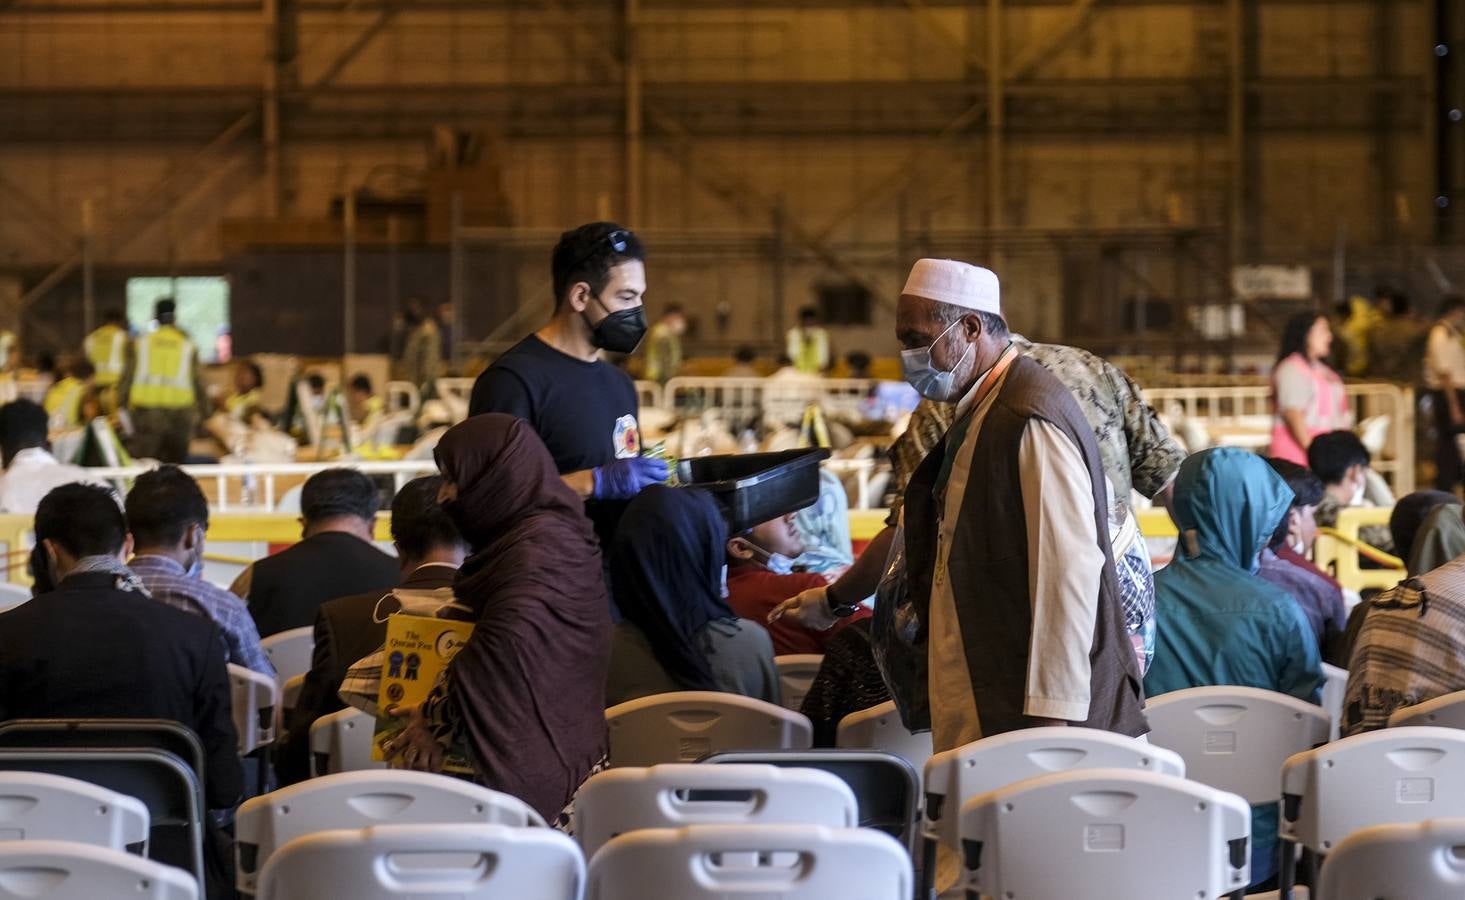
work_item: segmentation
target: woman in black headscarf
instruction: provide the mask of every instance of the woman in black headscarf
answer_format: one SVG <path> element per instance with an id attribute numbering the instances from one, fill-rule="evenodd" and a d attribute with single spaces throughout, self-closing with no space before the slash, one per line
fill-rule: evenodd
<path id="1" fill-rule="evenodd" d="M 648 487 L 628 506 L 619 524 L 610 561 L 613 592 L 624 621 L 615 628 L 607 695 L 607 706 L 659 692 L 682 690 L 727 691 L 778 703 L 779 689 L 771 640 L 763 626 L 737 618 L 724 598 L 727 528 L 712 495 L 693 488 Z"/>
<path id="2" fill-rule="evenodd" d="M 597 541 L 580 499 L 561 481 L 548 451 L 527 422 L 507 415 L 487 414 L 469 419 L 445 433 L 435 453 L 445 484 L 439 498 L 472 550 L 452 585 L 458 601 L 473 610 L 474 632 L 448 666 L 446 679 L 412 715 L 413 723 L 387 750 L 413 768 L 438 769 L 445 746 L 458 740 L 466 744 L 479 780 L 486 786 L 519 797 L 553 823 L 581 785 L 607 758 L 607 733 L 602 702 L 609 654 L 610 617 Z"/>

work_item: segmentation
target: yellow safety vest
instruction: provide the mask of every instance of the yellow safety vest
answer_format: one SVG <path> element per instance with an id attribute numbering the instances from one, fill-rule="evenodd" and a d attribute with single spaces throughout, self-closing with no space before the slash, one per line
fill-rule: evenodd
<path id="1" fill-rule="evenodd" d="M 225 406 L 229 415 L 238 420 L 243 421 L 250 410 L 258 406 L 261 400 L 261 392 L 257 389 L 253 389 L 243 394 L 234 394 L 226 399 Z"/>
<path id="2" fill-rule="evenodd" d="M 195 402 L 193 372 L 195 351 L 191 342 L 182 331 L 171 325 L 164 325 L 152 333 L 138 338 L 135 343 L 134 377 L 130 388 L 129 405 L 133 407 L 177 409 L 191 407 Z"/>
<path id="3" fill-rule="evenodd" d="M 80 424 L 80 405 L 85 393 L 85 384 L 72 376 L 62 379 L 49 388 L 44 398 L 44 408 L 54 425 L 65 427 L 73 427 Z"/>
<path id="4" fill-rule="evenodd" d="M 84 342 L 84 353 L 95 369 L 95 383 L 101 387 L 111 387 L 119 382 L 123 374 L 125 361 L 125 350 L 128 334 L 126 330 L 114 325 L 103 325 L 87 336 Z"/>

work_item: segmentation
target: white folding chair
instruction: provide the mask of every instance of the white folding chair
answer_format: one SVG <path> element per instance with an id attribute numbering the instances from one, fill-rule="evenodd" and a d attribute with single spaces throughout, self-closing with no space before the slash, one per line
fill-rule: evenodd
<path id="1" fill-rule="evenodd" d="M 1050 898 L 1097 896 L 1142 900 L 1175 900 L 1182 897 L 1216 898 L 1245 891 L 1250 876 L 1249 843 L 1251 810 L 1243 798 L 1179 777 L 1129 769 L 1083 769 L 1029 779 L 967 800 L 960 811 L 960 832 L 967 896 Z"/>
<path id="2" fill-rule="evenodd" d="M 587 858 L 591 858 L 604 844 L 616 836 L 638 830 L 712 824 L 805 824 L 844 828 L 858 826 L 858 807 L 853 793 L 846 783 L 830 773 L 811 769 L 789 769 L 766 765 L 740 764 L 715 765 L 668 764 L 642 768 L 609 769 L 593 777 L 582 786 L 574 802 L 574 834 Z"/>
<path id="3" fill-rule="evenodd" d="M 1465 690 L 1443 695 L 1427 701 L 1395 710 L 1388 719 L 1388 727 L 1415 726 L 1433 726 L 1450 728 L 1465 729 Z"/>
<path id="4" fill-rule="evenodd" d="M 488 824 L 428 825 L 380 825 L 359 830 L 331 830 L 300 837 L 285 845 L 267 861 L 260 877 L 258 897 L 269 900 L 321 900 L 325 898 L 350 898 L 354 900 L 416 900 L 428 897 L 450 897 L 460 900 L 579 900 L 586 871 L 580 851 L 568 836 L 550 829 L 526 829 Z"/>
<path id="5" fill-rule="evenodd" d="M 812 723 L 803 715 L 760 700 L 723 692 L 676 692 L 643 697 L 607 709 L 611 766 L 647 766 L 661 763 L 692 762 L 717 751 L 744 749 L 808 749 L 812 742 Z"/>
<path id="6" fill-rule="evenodd" d="M 0 613 L 9 611 L 29 601 L 33 594 L 29 586 L 7 582 L 0 582 Z"/>
<path id="7" fill-rule="evenodd" d="M 277 682 L 282 684 L 293 676 L 306 674 L 311 668 L 314 645 L 314 628 L 309 626 L 304 626 L 277 633 L 261 640 L 261 647 L 275 669 Z"/>
<path id="8" fill-rule="evenodd" d="M 1323 662 L 1322 668 L 1325 679 L 1323 689 L 1322 706 L 1330 718 L 1331 725 L 1328 740 L 1337 740 L 1340 735 L 1340 728 L 1344 701 L 1346 693 L 1348 674 L 1347 670 Z"/>
<path id="9" fill-rule="evenodd" d="M 241 755 L 247 755 L 272 743 L 274 739 L 275 711 L 278 704 L 279 688 L 275 679 L 230 662 L 227 666 L 231 689 L 233 719 L 238 737 L 238 750 Z"/>
<path id="10" fill-rule="evenodd" d="M 492 824 L 516 827 L 545 826 L 543 819 L 519 799 L 449 776 L 402 770 L 398 771 L 350 772 L 316 778 L 250 799 L 239 807 L 236 818 L 236 887 L 243 893 L 253 893 L 261 868 L 282 847 L 292 840 L 316 832 L 340 829 L 357 829 L 381 824 L 402 825 L 435 824 L 455 825 Z"/>
<path id="11" fill-rule="evenodd" d="M 649 896 L 682 900 L 736 900 L 743 897 L 788 900 L 829 900 L 837 897 L 852 900 L 905 900 L 911 896 L 912 878 L 909 858 L 897 840 L 870 829 L 837 829 L 804 825 L 705 825 L 676 829 L 651 829 L 623 835 L 611 840 L 591 859 L 586 900 L 646 900 Z"/>
<path id="12" fill-rule="evenodd" d="M 922 871 L 927 889 L 933 884 L 937 844 L 959 851 L 959 814 L 964 801 L 1027 779 L 1062 771 L 1096 769 L 1129 769 L 1185 777 L 1185 763 L 1177 753 L 1133 738 L 1101 730 L 1076 727 L 1039 727 L 1003 733 L 933 755 L 924 767 L 925 801 L 922 826 L 924 842 Z"/>
<path id="13" fill-rule="evenodd" d="M 774 660 L 780 682 L 782 706 L 793 711 L 800 711 L 804 700 L 823 662 L 823 654 L 790 654 L 777 656 Z"/>
<path id="14" fill-rule="evenodd" d="M 1456 900 L 1465 895 L 1465 819 L 1427 820 L 1421 823 L 1384 825 L 1363 829 L 1347 836 L 1335 847 L 1321 873 L 1317 900 L 1376 900 L 1380 898 L 1407 898 L 1411 900 Z"/>
<path id="15" fill-rule="evenodd" d="M 879 705 L 849 714 L 842 719 L 837 727 L 836 746 L 845 749 L 879 750 L 892 753 L 909 761 L 919 775 L 933 752 L 931 732 L 913 733 L 905 729 L 893 700 Z"/>
<path id="16" fill-rule="evenodd" d="M 200 892 L 194 877 L 187 872 L 118 850 L 74 842 L 49 840 L 0 841 L 0 898 L 7 900 L 113 900 L 118 897 L 133 900 L 198 900 Z"/>
<path id="17" fill-rule="evenodd" d="M 1184 760 L 1187 778 L 1242 796 L 1251 805 L 1273 804 L 1279 800 L 1278 774 L 1287 758 L 1327 742 L 1331 723 L 1323 708 L 1281 693 L 1245 687 L 1223 686 L 1187 689 L 1150 698 L 1145 711 L 1151 728 L 1149 739 L 1153 744 L 1176 751 Z"/>
<path id="18" fill-rule="evenodd" d="M 309 734 L 311 776 L 315 776 L 388 768 L 387 763 L 371 758 L 376 719 L 360 710 L 349 707 L 316 719 L 311 726 Z"/>
<path id="19" fill-rule="evenodd" d="M 125 851 L 129 845 L 145 844 L 149 839 L 150 817 L 146 805 L 137 799 L 79 779 L 37 772 L 0 771 L 0 840 L 61 840 Z"/>
<path id="20" fill-rule="evenodd" d="M 1282 768 L 1283 801 L 1278 837 L 1287 844 L 1298 845 L 1320 854 L 1328 854 L 1350 833 L 1376 825 L 1418 823 L 1432 818 L 1465 817 L 1465 731 L 1435 727 L 1396 727 L 1352 736 L 1291 757 Z M 1280 885 L 1291 885 L 1293 853 L 1283 852 Z"/>
<path id="21" fill-rule="evenodd" d="M 388 381 L 385 387 L 388 409 L 395 411 L 399 410 L 407 412 L 415 417 L 421 406 L 421 398 L 419 386 L 406 381 Z"/>

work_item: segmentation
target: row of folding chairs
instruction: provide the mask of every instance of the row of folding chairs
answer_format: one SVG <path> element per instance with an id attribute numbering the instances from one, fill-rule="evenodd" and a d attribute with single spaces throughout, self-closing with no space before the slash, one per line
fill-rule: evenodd
<path id="1" fill-rule="evenodd" d="M 277 900 L 334 895 L 374 900 L 440 892 L 468 897 L 579 898 L 620 898 L 643 897 L 653 890 L 689 900 L 777 889 L 789 899 L 848 895 L 852 884 L 874 900 L 903 900 L 911 894 L 910 857 L 891 837 L 856 828 L 856 800 L 846 783 L 826 772 L 756 765 L 671 765 L 644 769 L 616 769 L 595 776 L 583 788 L 574 805 L 576 843 L 544 829 L 541 819 L 519 800 L 451 778 L 411 772 L 360 772 L 320 777 L 246 802 L 237 816 L 239 889 L 242 894 Z M 412 857 L 430 855 L 437 862 L 425 867 L 411 865 Z"/>

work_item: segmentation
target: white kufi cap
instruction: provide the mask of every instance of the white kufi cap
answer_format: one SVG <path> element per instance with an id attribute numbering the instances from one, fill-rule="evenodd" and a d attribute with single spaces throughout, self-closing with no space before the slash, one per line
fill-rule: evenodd
<path id="1" fill-rule="evenodd" d="M 923 298 L 979 311 L 1001 315 L 1000 288 L 998 277 L 990 270 L 954 260 L 920 259 L 913 266 L 902 294 Z"/>

